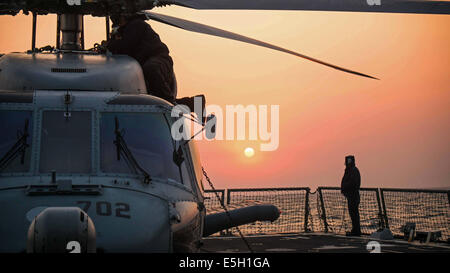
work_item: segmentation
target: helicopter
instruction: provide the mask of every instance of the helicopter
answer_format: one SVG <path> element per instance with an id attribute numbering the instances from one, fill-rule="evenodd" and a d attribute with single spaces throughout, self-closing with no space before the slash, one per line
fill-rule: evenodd
<path id="1" fill-rule="evenodd" d="M 203 117 L 202 113 L 196 117 L 184 112 L 173 116 L 173 104 L 147 93 L 142 69 L 137 61 L 128 56 L 110 54 L 97 48 L 85 50 L 83 15 L 105 17 L 106 38 L 110 35 L 110 15 L 139 13 L 153 20 L 186 30 L 240 41 L 280 51 L 348 73 L 372 79 L 376 77 L 322 61 L 284 48 L 209 26 L 148 11 L 154 8 L 175 5 L 197 9 L 263 9 L 379 12 L 449 14 L 450 4 L 444 1 L 406 1 L 400 0 L 380 1 L 276 0 L 254 1 L 224 0 L 175 0 L 171 1 L 145 0 L 58 0 L 40 1 L 25 0 L 21 1 L 0 1 L 0 15 L 33 14 L 32 48 L 27 52 L 6 54 L 0 57 L 0 121 L 2 132 L 0 136 L 0 214 L 2 221 L 0 228 L 0 252 L 26 252 L 30 253 L 63 252 L 91 253 L 98 252 L 197 252 L 201 246 L 202 238 L 225 229 L 259 221 L 275 221 L 281 213 L 274 205 L 256 205 L 207 215 L 205 206 L 204 177 L 210 182 L 202 167 L 196 146 L 189 136 L 184 140 L 173 140 L 170 127 L 181 118 L 186 122 L 191 119 L 203 125 L 214 121 L 214 116 Z M 56 47 L 35 48 L 37 15 L 57 14 Z"/>

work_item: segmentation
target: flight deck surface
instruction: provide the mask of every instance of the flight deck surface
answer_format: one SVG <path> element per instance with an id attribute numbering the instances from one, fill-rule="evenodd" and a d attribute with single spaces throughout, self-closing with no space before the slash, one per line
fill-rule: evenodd
<path id="1" fill-rule="evenodd" d="M 322 233 L 300 233 L 296 234 L 245 236 L 246 239 L 255 253 L 370 253 L 367 246 L 369 242 L 374 241 L 380 243 L 380 253 L 450 253 L 450 245 L 443 243 L 436 243 L 432 242 L 427 244 L 416 241 L 410 243 L 402 239 L 386 240 L 374 240 L 368 236 L 354 237 Z M 249 250 L 243 240 L 239 237 L 234 236 L 232 237 L 217 236 L 203 239 L 204 244 L 200 251 L 204 253 L 248 253 Z"/>

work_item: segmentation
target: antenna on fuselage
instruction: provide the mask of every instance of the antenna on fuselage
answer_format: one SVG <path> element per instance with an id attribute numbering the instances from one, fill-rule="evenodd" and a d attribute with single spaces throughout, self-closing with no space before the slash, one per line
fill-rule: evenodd
<path id="1" fill-rule="evenodd" d="M 106 40 L 109 41 L 110 39 L 110 17 L 108 16 L 105 17 L 106 25 Z"/>
<path id="2" fill-rule="evenodd" d="M 33 12 L 32 13 L 33 18 L 32 21 L 32 51 L 34 52 L 36 48 L 36 29 L 37 17 L 37 13 Z"/>
<path id="3" fill-rule="evenodd" d="M 60 38 L 61 34 L 60 36 L 61 28 L 61 15 L 59 14 L 57 14 L 57 28 L 56 45 L 56 49 L 61 49 L 61 42 Z"/>
<path id="4" fill-rule="evenodd" d="M 85 16 L 81 15 L 81 20 L 80 18 L 81 22 L 81 49 L 84 50 L 85 48 L 84 32 L 84 17 Z"/>

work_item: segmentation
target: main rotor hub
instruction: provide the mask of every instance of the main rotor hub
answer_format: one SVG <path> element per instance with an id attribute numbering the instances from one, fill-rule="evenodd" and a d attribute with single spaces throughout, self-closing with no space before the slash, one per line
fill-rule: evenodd
<path id="1" fill-rule="evenodd" d="M 63 14 L 59 15 L 61 36 L 61 49 L 66 50 L 83 50 L 84 45 L 83 40 L 83 15 L 79 14 Z"/>

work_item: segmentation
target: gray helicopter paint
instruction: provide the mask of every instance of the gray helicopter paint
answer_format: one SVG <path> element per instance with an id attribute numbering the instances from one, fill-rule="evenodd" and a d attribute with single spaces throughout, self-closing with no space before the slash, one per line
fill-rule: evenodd
<path id="1" fill-rule="evenodd" d="M 182 223 L 197 221 L 202 221 L 206 210 L 200 211 L 198 203 L 203 201 L 196 179 L 188 145 L 181 146 L 185 153 L 185 159 L 189 165 L 190 185 L 184 185 L 177 181 L 155 178 L 148 184 L 144 184 L 141 176 L 129 174 L 102 173 L 100 169 L 99 134 L 99 119 L 102 112 L 157 112 L 170 116 L 171 104 L 148 95 L 141 95 L 148 104 L 142 105 L 107 104 L 120 98 L 121 92 L 90 91 L 72 91 L 68 92 L 72 97 L 72 102 L 67 111 L 90 111 L 92 116 L 92 159 L 92 174 L 57 174 L 56 187 L 64 181 L 70 181 L 73 188 L 78 190 L 94 186 L 99 189 L 96 195 L 71 191 L 60 193 L 50 190 L 56 186 L 51 181 L 51 174 L 39 172 L 40 146 L 40 135 L 43 111 L 66 111 L 63 98 L 67 91 L 34 91 L 32 103 L 23 103 L 0 101 L 0 110 L 26 110 L 33 111 L 33 127 L 31 167 L 28 173 L 0 173 L 0 216 L 2 220 L 0 227 L 0 252 L 17 252 L 24 251 L 26 244 L 26 232 L 30 224 L 29 218 L 33 217 L 42 207 L 69 207 L 78 206 L 86 211 L 93 221 L 97 232 L 97 248 L 112 252 L 172 252 L 172 233 L 182 228 Z M 194 235 L 200 240 L 202 232 Z"/>
<path id="2" fill-rule="evenodd" d="M 24 190 L 20 189 L 0 191 L 1 203 L 2 207 L 8 204 L 17 204 L 14 210 L 2 210 L 1 216 L 3 220 L 0 226 L 1 240 L 0 251 L 15 252 L 23 251 L 26 241 L 26 234 L 30 223 L 26 216 L 30 208 L 43 207 L 70 207 L 77 206 L 86 211 L 95 224 L 97 232 L 97 248 L 115 252 L 131 252 L 139 250 L 139 252 L 169 252 L 171 247 L 168 201 L 143 192 L 104 188 L 101 196 L 49 195 L 42 199 L 38 196 L 24 197 Z M 16 200 L 24 200 L 23 204 L 18 204 Z M 89 203 L 89 209 L 86 208 Z"/>
<path id="3" fill-rule="evenodd" d="M 4 91 L 0 92 L 0 103 L 32 103 L 33 101 L 33 94 L 32 92 L 24 93 L 18 93 L 10 91 Z"/>
<path id="4" fill-rule="evenodd" d="M 46 206 L 40 206 L 30 209 L 26 214 L 26 219 L 31 223 L 36 216 L 45 209 L 48 207 Z"/>
<path id="5" fill-rule="evenodd" d="M 146 93 L 146 87 L 141 67 L 137 61 L 130 57 L 121 55 L 110 56 L 106 55 L 61 53 L 55 54 L 47 53 L 11 53 L 0 58 L 0 90 L 78 90 L 119 91 L 122 93 Z"/>

